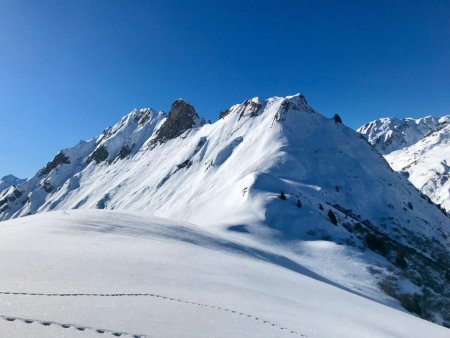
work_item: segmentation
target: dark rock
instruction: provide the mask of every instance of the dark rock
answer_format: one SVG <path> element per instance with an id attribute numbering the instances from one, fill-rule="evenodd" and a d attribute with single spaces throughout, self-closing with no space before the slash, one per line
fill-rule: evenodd
<path id="1" fill-rule="evenodd" d="M 143 125 L 150 120 L 150 114 L 149 112 L 145 112 L 141 117 L 138 122 L 139 125 Z"/>
<path id="2" fill-rule="evenodd" d="M 3 198 L 5 199 L 0 200 L 0 208 L 4 206 L 3 205 L 7 204 L 8 201 L 7 198 Z"/>
<path id="3" fill-rule="evenodd" d="M 199 117 L 192 105 L 178 98 L 172 105 L 167 119 L 158 131 L 153 143 L 159 142 L 163 142 L 177 137 L 187 130 L 191 129 L 199 119 Z"/>
<path id="4" fill-rule="evenodd" d="M 342 124 L 342 120 L 340 116 L 337 114 L 336 113 L 333 117 L 334 121 L 337 123 L 338 123 Z"/>
<path id="5" fill-rule="evenodd" d="M 127 145 L 124 145 L 119 152 L 118 157 L 121 159 L 123 159 L 130 155 L 134 146 L 134 145 L 131 147 Z"/>
<path id="6" fill-rule="evenodd" d="M 38 172 L 38 175 L 42 177 L 48 174 L 54 169 L 63 164 L 70 164 L 70 161 L 68 157 L 61 151 L 54 157 L 53 161 L 48 162 L 46 166 Z"/>
<path id="7" fill-rule="evenodd" d="M 225 117 L 230 114 L 231 110 L 229 107 L 228 109 L 227 109 L 224 111 L 220 112 L 219 117 L 221 119 Z"/>
<path id="8" fill-rule="evenodd" d="M 14 194 L 15 198 L 18 198 L 22 196 L 23 195 L 23 191 L 17 190 L 19 189 L 14 189 L 13 192 L 13 196 Z"/>
<path id="9" fill-rule="evenodd" d="M 188 159 L 189 160 L 186 160 L 180 164 L 177 165 L 177 170 L 184 168 L 188 168 L 192 165 L 192 161 Z"/>
<path id="10" fill-rule="evenodd" d="M 104 161 L 108 158 L 109 154 L 105 146 L 104 145 L 100 145 L 91 155 L 90 154 L 86 161 L 86 165 L 90 163 L 91 161 L 96 160 L 94 161 L 98 164 Z"/>
<path id="11" fill-rule="evenodd" d="M 334 223 L 332 224 L 337 225 L 338 222 L 336 216 L 332 210 L 330 208 L 327 215 L 331 223 Z"/>
<path id="12" fill-rule="evenodd" d="M 54 191 L 54 187 L 52 185 L 49 181 L 45 180 L 43 184 L 43 187 L 46 192 L 49 193 L 53 191 Z"/>
<path id="13" fill-rule="evenodd" d="M 244 107 L 239 117 L 239 119 L 240 119 L 245 116 L 247 116 L 254 117 L 258 115 L 258 111 L 261 109 L 262 105 L 251 100 L 247 100 L 243 103 Z"/>
<path id="14" fill-rule="evenodd" d="M 390 250 L 389 246 L 385 240 L 381 236 L 377 236 L 373 234 L 370 233 L 366 235 L 365 240 L 366 244 L 369 249 L 378 253 L 384 256 L 388 255 Z"/>

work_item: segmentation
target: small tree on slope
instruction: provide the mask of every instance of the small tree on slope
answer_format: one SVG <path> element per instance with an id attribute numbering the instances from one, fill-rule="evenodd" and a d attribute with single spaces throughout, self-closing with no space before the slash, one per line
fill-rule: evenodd
<path id="1" fill-rule="evenodd" d="M 327 215 L 331 223 L 334 223 L 332 224 L 337 225 L 338 222 L 336 217 L 334 213 L 330 208 Z"/>

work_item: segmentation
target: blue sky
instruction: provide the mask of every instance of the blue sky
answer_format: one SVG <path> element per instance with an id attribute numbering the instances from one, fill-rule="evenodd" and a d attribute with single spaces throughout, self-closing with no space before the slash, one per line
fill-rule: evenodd
<path id="1" fill-rule="evenodd" d="M 10 173 L 23 177 L 30 176 L 52 158 L 57 151 L 98 134 L 135 107 L 149 107 L 167 111 L 175 97 L 187 98 L 206 119 L 216 120 L 219 112 L 233 104 L 255 96 L 265 97 L 302 92 L 314 108 L 328 117 L 339 112 L 346 124 L 354 128 L 365 122 L 382 116 L 417 117 L 427 114 L 450 114 L 450 1 L 140 1 L 94 0 L 40 1 L 0 0 L 0 176 Z"/>

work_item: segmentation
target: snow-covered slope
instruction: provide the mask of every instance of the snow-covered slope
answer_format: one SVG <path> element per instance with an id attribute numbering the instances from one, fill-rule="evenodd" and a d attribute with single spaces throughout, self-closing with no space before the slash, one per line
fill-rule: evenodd
<path id="1" fill-rule="evenodd" d="M 129 213 L 97 210 L 74 210 L 76 211 L 45 213 L 0 223 L 0 261 L 3 276 L 0 280 L 0 329 L 2 337 L 32 338 L 65 337 L 297 337 L 322 338 L 372 337 L 439 338 L 448 337 L 450 330 L 393 308 L 383 305 L 344 289 L 340 284 L 323 277 L 320 269 L 346 270 L 346 278 L 366 289 L 375 289 L 374 278 L 364 269 L 365 265 L 356 250 L 323 241 L 295 244 L 310 257 L 283 249 L 275 243 L 261 244 L 241 234 L 216 228 L 210 229 L 183 222 L 176 222 Z M 372 296 L 383 299 L 383 295 L 374 291 Z"/>
<path id="2" fill-rule="evenodd" d="M 450 120 L 450 116 L 439 117 L 431 116 L 427 116 L 419 119 L 406 118 L 402 119 L 396 118 L 382 118 L 368 123 L 360 127 L 357 131 L 364 135 L 365 135 L 370 143 L 374 146 L 383 154 L 387 154 L 400 149 L 413 145 L 426 136 L 440 129 L 444 126 L 449 124 Z"/>
<path id="3" fill-rule="evenodd" d="M 386 118 L 371 122 L 358 129 L 376 149 L 384 154 L 386 159 L 394 170 L 403 172 L 415 186 L 437 204 L 450 212 L 450 115 L 438 118 L 429 116 L 418 120 L 410 119 L 394 119 Z"/>
<path id="4" fill-rule="evenodd" d="M 321 272 L 322 276 L 340 283 L 344 287 L 387 304 L 401 304 L 410 311 L 440 323 L 450 323 L 450 265 L 450 220 L 434 205 L 429 203 L 403 176 L 393 172 L 381 155 L 369 145 L 361 135 L 332 119 L 327 119 L 312 109 L 301 94 L 264 100 L 254 98 L 233 106 L 221 113 L 219 121 L 213 124 L 204 124 L 191 105 L 181 100 L 175 101 L 168 115 L 151 109 L 135 110 L 98 137 L 61 152 L 33 177 L 16 189 L 11 189 L 0 200 L 0 219 L 4 220 L 45 211 L 79 209 L 110 209 L 150 213 L 155 216 L 192 222 L 208 229 L 227 229 L 233 233 L 242 234 L 260 243 L 272 243 L 277 240 L 292 253 L 308 257 L 308 250 L 301 251 L 300 243 L 315 245 L 321 241 L 330 241 L 360 254 L 365 266 L 359 273 L 369 270 L 377 284 L 376 291 L 347 277 L 349 267 L 338 271 L 331 266 Z M 397 300 L 380 298 L 380 289 Z M 334 250 L 331 254 L 345 259 L 344 251 Z M 349 259 L 350 267 L 356 261 Z"/>
<path id="5" fill-rule="evenodd" d="M 26 180 L 18 178 L 13 175 L 8 175 L 3 177 L 0 180 L 0 192 L 12 186 L 17 186 L 24 182 Z"/>

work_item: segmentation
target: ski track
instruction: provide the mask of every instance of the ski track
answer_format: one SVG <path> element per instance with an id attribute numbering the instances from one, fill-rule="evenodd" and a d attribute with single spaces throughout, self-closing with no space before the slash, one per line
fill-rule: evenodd
<path id="1" fill-rule="evenodd" d="M 193 305 L 206 308 L 227 312 L 261 322 L 272 327 L 294 335 L 298 335 L 306 338 L 308 336 L 282 326 L 254 315 L 244 313 L 239 311 L 224 307 L 200 303 L 161 295 L 152 293 L 37 293 L 15 292 L 0 291 L 0 295 L 31 296 L 58 297 L 152 297 L 170 301 Z M 113 330 L 88 327 L 72 324 L 66 324 L 50 321 L 30 319 L 4 315 L 0 314 L 0 318 L 9 321 L 13 321 L 17 320 L 29 324 L 35 322 L 45 326 L 54 325 L 60 326 L 63 328 L 75 328 L 80 331 L 93 330 L 100 334 L 104 333 L 119 337 L 128 335 L 137 338 L 142 338 L 147 337 L 146 335 L 134 334 L 123 332 L 117 332 Z"/>

